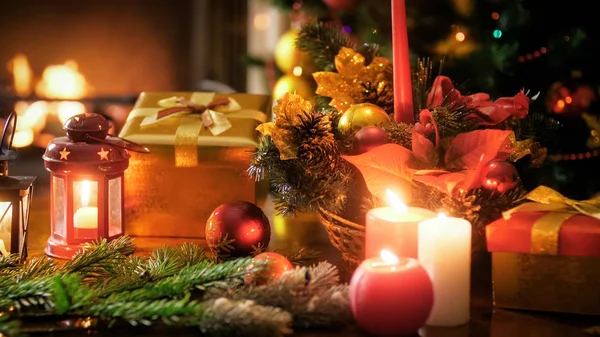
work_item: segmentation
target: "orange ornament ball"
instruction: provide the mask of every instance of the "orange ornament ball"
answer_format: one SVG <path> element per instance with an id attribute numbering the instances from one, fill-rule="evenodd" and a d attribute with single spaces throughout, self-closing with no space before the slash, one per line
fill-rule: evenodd
<path id="1" fill-rule="evenodd" d="M 285 272 L 295 269 L 292 264 L 285 256 L 275 252 L 265 252 L 255 256 L 253 260 L 254 262 L 262 261 L 266 261 L 267 265 L 265 270 L 256 274 L 253 278 L 254 282 L 259 283 L 265 283 L 273 280 L 280 279 Z M 246 282 L 250 281 L 247 277 Z"/>

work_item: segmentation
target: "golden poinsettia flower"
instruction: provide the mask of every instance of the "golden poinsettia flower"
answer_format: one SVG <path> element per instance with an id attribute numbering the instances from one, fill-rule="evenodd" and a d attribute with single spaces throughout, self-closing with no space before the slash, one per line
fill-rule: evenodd
<path id="1" fill-rule="evenodd" d="M 301 117 L 311 113 L 312 109 L 312 104 L 301 96 L 296 94 L 285 93 L 282 98 L 276 101 L 273 110 L 275 117 L 275 122 L 263 123 L 255 129 L 264 136 L 268 136 L 272 138 L 275 145 L 279 151 L 281 160 L 297 159 L 298 145 L 294 138 L 293 127 L 301 125 Z"/>
<path id="2" fill-rule="evenodd" d="M 371 88 L 381 88 L 383 83 L 390 80 L 386 74 L 386 69 L 390 63 L 388 59 L 384 57 L 375 57 L 370 64 L 366 67 L 364 56 L 350 48 L 343 47 L 335 57 L 335 64 L 337 72 L 317 72 L 313 74 L 318 86 L 316 92 L 319 95 L 330 97 L 332 98 L 330 105 L 343 112 L 353 104 L 361 103 L 365 89 L 365 84 L 369 84 Z"/>

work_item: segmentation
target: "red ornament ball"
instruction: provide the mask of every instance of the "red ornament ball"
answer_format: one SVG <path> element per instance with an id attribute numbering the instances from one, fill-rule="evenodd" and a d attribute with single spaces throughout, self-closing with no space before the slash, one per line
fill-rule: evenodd
<path id="1" fill-rule="evenodd" d="M 292 270 L 294 268 L 291 262 L 284 256 L 278 253 L 274 252 L 264 252 L 254 257 L 253 261 L 257 262 L 260 261 L 267 261 L 267 269 L 256 274 L 252 275 L 247 275 L 246 279 L 246 283 L 253 281 L 257 283 L 266 283 L 270 281 L 278 279 L 286 272 Z"/>
<path id="2" fill-rule="evenodd" d="M 358 131 L 354 137 L 354 148 L 357 153 L 360 154 L 367 152 L 379 146 L 386 144 L 390 142 L 390 140 L 387 134 L 383 128 L 376 126 L 369 126 L 365 127 Z"/>
<path id="3" fill-rule="evenodd" d="M 517 186 L 519 178 L 518 172 L 512 164 L 505 161 L 496 160 L 492 160 L 482 169 L 481 176 L 481 184 L 486 189 L 503 193 L 512 189 Z"/>
<path id="4" fill-rule="evenodd" d="M 324 3 L 330 8 L 334 10 L 350 10 L 354 9 L 357 5 L 357 0 L 323 0 Z"/>
<path id="5" fill-rule="evenodd" d="M 261 209 L 253 203 L 242 201 L 233 201 L 218 206 L 212 213 L 208 219 L 206 227 L 206 238 L 209 249 L 216 254 L 220 254 L 224 253 L 219 245 L 226 238 L 233 241 L 230 245 L 231 247 L 227 253 L 230 257 L 238 257 L 249 256 L 254 250 L 255 246 L 267 247 L 270 241 L 271 231 L 269 220 Z"/>

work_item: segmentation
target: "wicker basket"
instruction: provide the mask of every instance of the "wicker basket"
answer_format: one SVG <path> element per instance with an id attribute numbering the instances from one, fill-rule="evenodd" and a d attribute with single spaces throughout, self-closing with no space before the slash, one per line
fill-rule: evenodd
<path id="1" fill-rule="evenodd" d="M 339 250 L 342 254 L 343 259 L 352 264 L 358 265 L 364 259 L 365 249 L 365 227 L 347 220 L 329 212 L 321 208 L 318 213 L 321 222 L 327 231 L 330 241 L 335 248 Z"/>

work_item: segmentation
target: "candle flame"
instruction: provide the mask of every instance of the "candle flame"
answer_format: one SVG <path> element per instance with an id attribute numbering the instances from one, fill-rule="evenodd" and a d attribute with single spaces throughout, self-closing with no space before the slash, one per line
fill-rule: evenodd
<path id="1" fill-rule="evenodd" d="M 91 185 L 90 181 L 85 180 L 81 182 L 81 192 L 80 190 L 81 196 L 81 201 L 82 207 L 86 207 L 88 206 L 91 192 Z"/>
<path id="2" fill-rule="evenodd" d="M 384 263 L 389 264 L 398 264 L 399 262 L 399 258 L 392 252 L 388 250 L 382 249 L 384 250 L 381 250 L 380 256 Z"/>
<path id="3" fill-rule="evenodd" d="M 402 202 L 402 201 L 398 196 L 398 195 L 388 188 L 386 191 L 387 198 L 389 203 L 396 212 L 401 213 L 407 213 L 408 211 L 408 206 Z"/>
<path id="4" fill-rule="evenodd" d="M 447 219 L 447 217 L 445 213 L 444 212 L 440 212 L 439 214 L 438 212 L 438 218 L 441 219 Z"/>

